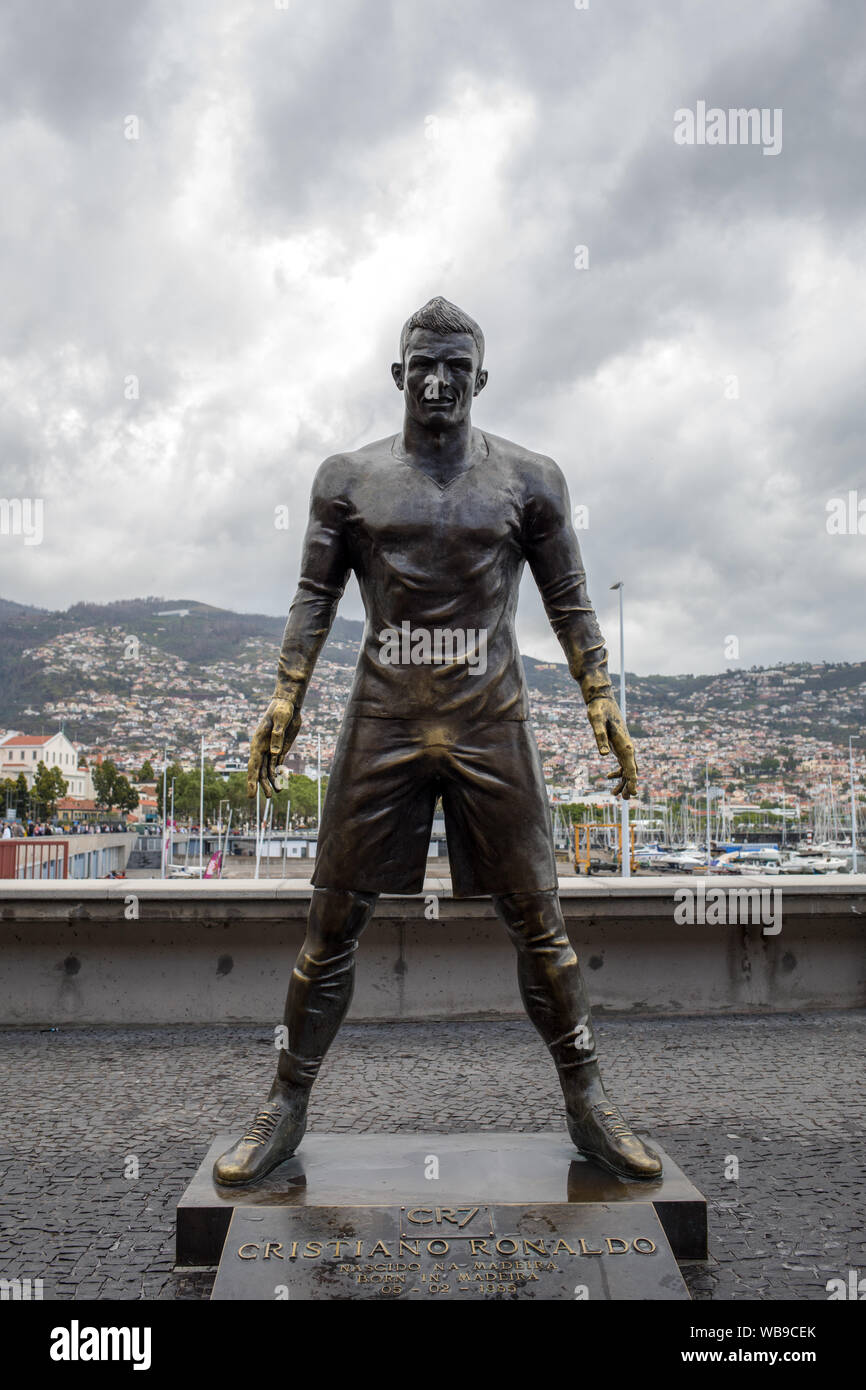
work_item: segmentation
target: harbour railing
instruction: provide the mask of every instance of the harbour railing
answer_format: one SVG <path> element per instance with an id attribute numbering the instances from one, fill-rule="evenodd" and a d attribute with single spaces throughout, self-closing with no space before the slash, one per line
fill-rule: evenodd
<path id="1" fill-rule="evenodd" d="M 46 837 L 23 837 L 0 841 L 0 879 L 64 879 L 68 878 L 69 846 L 67 839 L 54 839 Z"/>

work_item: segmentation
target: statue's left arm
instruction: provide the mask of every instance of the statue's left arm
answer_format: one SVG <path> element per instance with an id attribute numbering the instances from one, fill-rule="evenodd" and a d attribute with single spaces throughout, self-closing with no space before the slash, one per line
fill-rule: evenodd
<path id="1" fill-rule="evenodd" d="M 617 782 L 612 791 L 627 798 L 637 793 L 637 772 L 633 745 L 611 687 L 604 640 L 586 590 L 586 578 L 577 537 L 572 525 L 568 489 L 561 471 L 552 460 L 544 460 L 544 468 L 530 483 L 524 505 L 523 543 L 525 555 L 542 598 L 547 616 L 565 654 L 572 677 L 579 683 L 600 754 L 605 756 L 613 749 L 619 763 L 619 770 L 608 775 Z"/>

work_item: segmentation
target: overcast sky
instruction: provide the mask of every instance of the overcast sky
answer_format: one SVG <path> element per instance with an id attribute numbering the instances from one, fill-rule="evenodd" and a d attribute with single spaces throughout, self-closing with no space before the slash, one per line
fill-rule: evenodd
<path id="1" fill-rule="evenodd" d="M 485 329 L 490 383 L 474 407 L 475 424 L 557 458 L 589 524 L 580 534 L 591 594 L 618 667 L 615 580 L 625 581 L 627 666 L 638 673 L 704 671 L 785 660 L 864 659 L 866 535 L 827 533 L 827 501 L 856 489 L 866 511 L 864 451 L 866 10 L 854 0 L 590 0 L 586 10 L 567 0 L 245 0 L 5 0 L 0 51 L 1 288 L 0 495 L 44 500 L 43 542 L 0 534 L 0 596 L 49 607 L 151 594 L 284 615 L 294 593 L 310 480 L 323 457 L 399 429 L 402 401 L 388 374 L 403 319 L 437 292 L 466 308 Z M 675 111 L 707 107 L 781 110 L 781 147 L 675 143 Z M 521 596 L 520 644 L 533 655 L 562 660 L 529 578 Z M 340 612 L 363 615 L 354 580 Z M 274 526 L 278 506 L 289 507 L 289 530 Z M 588 268 L 575 268 L 575 247 L 588 247 Z"/>

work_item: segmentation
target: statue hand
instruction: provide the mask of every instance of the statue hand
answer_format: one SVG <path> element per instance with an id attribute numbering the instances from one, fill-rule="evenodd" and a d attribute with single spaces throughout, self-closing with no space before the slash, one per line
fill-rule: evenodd
<path id="1" fill-rule="evenodd" d="M 615 700 L 610 697 L 598 697 L 590 701 L 586 711 L 596 739 L 599 752 L 602 756 L 608 756 L 612 747 L 619 763 L 619 769 L 609 774 L 607 779 L 618 779 L 612 790 L 614 795 L 621 795 L 625 800 L 637 795 L 637 768 L 633 746 L 625 721 Z"/>
<path id="2" fill-rule="evenodd" d="M 257 786 L 261 786 L 267 798 L 277 794 L 276 782 L 277 772 L 294 741 L 301 726 L 301 715 L 290 700 L 274 697 L 252 738 L 247 778 L 247 795 L 251 798 L 255 797 Z"/>

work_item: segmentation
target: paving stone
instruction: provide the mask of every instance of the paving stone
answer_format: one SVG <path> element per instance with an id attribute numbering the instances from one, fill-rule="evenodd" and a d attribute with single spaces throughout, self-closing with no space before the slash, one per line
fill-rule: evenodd
<path id="1" fill-rule="evenodd" d="M 274 1061 L 272 1032 L 258 1026 L 70 1029 L 46 1035 L 34 1030 L 0 1029 L 3 1133 L 0 1151 L 0 1277 L 44 1277 L 46 1298 L 207 1299 L 214 1271 L 173 1270 L 174 1207 L 217 1130 L 241 1130 L 270 1085 Z M 827 1279 L 865 1268 L 866 1178 L 862 1084 L 866 1012 L 859 1011 L 741 1018 L 596 1019 L 606 1086 L 638 1130 L 656 1137 L 709 1199 L 711 1263 L 687 1263 L 682 1272 L 695 1300 L 825 1299 Z M 561 1096 L 549 1057 L 527 1021 L 348 1025 L 340 1035 L 313 1094 L 309 1128 L 330 1132 L 523 1132 L 564 1128 Z M 129 1155 L 139 1159 L 139 1177 L 123 1177 Z"/>

